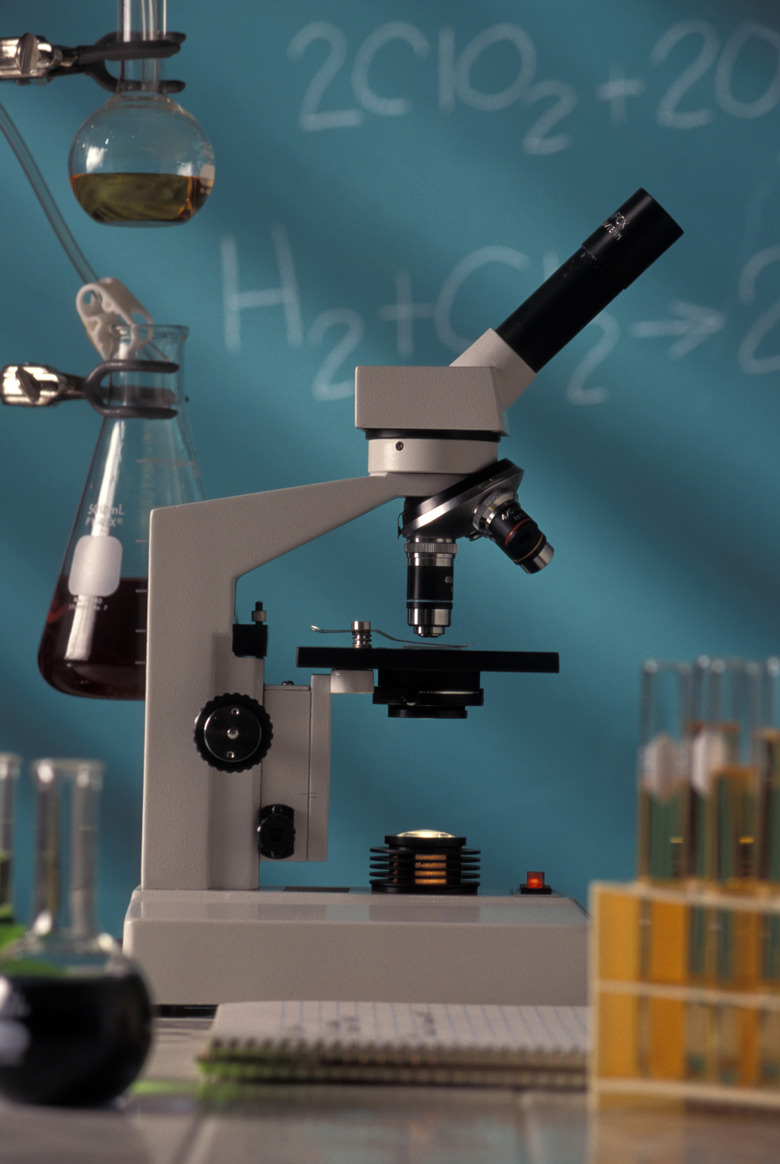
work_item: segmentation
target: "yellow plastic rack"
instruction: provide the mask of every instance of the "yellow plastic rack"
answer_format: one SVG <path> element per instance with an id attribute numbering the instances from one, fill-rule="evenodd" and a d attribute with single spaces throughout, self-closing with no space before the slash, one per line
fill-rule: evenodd
<path id="1" fill-rule="evenodd" d="M 591 887 L 591 997 L 593 1030 L 590 1088 L 594 1106 L 646 1100 L 670 1103 L 690 1101 L 780 1109 L 780 895 L 753 883 L 748 892 L 730 893 L 711 886 L 668 886 L 637 881 L 625 884 L 594 883 Z"/>

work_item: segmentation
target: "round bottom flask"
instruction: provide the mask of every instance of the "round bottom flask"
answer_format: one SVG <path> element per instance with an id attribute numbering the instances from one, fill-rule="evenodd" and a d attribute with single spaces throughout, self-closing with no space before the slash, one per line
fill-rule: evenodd
<path id="1" fill-rule="evenodd" d="M 91 1106 L 104 1104 L 122 1093 L 140 1073 L 152 1041 L 152 1005 L 141 973 L 109 936 L 98 933 L 94 923 L 94 870 L 97 798 L 103 767 L 92 761 L 39 760 L 32 764 L 37 796 L 37 849 L 35 921 L 26 935 L 0 952 L 0 1093 L 13 1100 L 36 1104 Z"/>

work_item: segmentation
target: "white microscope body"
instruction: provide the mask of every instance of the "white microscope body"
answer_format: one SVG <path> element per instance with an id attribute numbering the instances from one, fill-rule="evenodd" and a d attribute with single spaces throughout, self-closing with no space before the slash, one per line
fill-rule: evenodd
<path id="1" fill-rule="evenodd" d="M 516 532 L 495 534 L 506 514 L 505 502 L 522 473 L 513 466 L 495 473 L 497 442 L 506 432 L 505 411 L 531 382 L 537 369 L 680 234 L 679 228 L 642 190 L 606 223 L 563 268 L 558 299 L 574 292 L 578 306 L 528 363 L 498 331 L 488 331 L 448 368 L 358 368 L 356 375 L 356 424 L 368 436 L 368 477 L 156 509 L 151 521 L 142 864 L 141 884 L 131 900 L 124 929 L 124 948 L 142 965 L 159 1005 L 206 1004 L 257 998 L 580 1004 L 587 1000 L 586 917 L 577 903 L 564 897 L 403 895 L 350 891 L 285 891 L 259 888 L 259 860 L 323 861 L 327 854 L 331 692 L 370 691 L 374 676 L 359 667 L 312 675 L 309 686 L 266 685 L 261 627 L 237 629 L 261 645 L 251 655 L 237 644 L 235 597 L 237 578 L 395 498 L 411 499 L 423 550 L 434 551 L 450 537 L 487 535 L 506 549 Z M 622 263 L 626 237 L 641 253 L 633 271 L 609 280 L 591 252 L 605 246 Z M 652 232 L 665 234 L 648 249 L 645 234 L 625 226 L 650 214 Z M 533 568 L 541 568 L 552 554 L 541 536 Z M 521 332 L 540 330 L 521 307 Z M 554 670 L 529 662 L 497 669 Z M 258 858 L 258 835 L 265 814 L 266 842 Z M 552 278 L 540 291 L 544 318 Z M 582 264 L 588 266 L 588 286 L 579 287 Z M 435 636 L 444 627 L 428 626 L 421 633 Z M 424 546 L 427 528 L 435 544 Z"/>

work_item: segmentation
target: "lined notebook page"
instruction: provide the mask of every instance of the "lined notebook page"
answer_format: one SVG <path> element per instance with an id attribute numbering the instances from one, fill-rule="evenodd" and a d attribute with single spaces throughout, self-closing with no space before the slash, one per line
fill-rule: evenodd
<path id="1" fill-rule="evenodd" d="M 314 1001 L 225 1003 L 218 1008 L 207 1045 L 198 1058 L 205 1087 L 221 1097 L 235 1093 L 243 1098 L 267 1084 L 284 1082 L 477 1086 L 569 1090 L 585 1087 L 588 1040 L 588 1007 Z"/>
<path id="2" fill-rule="evenodd" d="M 294 1001 L 259 1001 L 221 1004 L 218 1008 L 210 1033 L 212 1040 L 268 1044 L 345 1045 L 366 1049 L 372 1047 L 403 1048 L 507 1050 L 561 1056 L 585 1054 L 588 1046 L 588 1007 L 364 1002 Z"/>

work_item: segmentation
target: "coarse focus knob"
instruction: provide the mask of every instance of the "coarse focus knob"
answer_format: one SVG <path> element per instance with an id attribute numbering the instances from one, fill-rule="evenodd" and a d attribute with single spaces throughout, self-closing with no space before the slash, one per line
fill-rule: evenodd
<path id="1" fill-rule="evenodd" d="M 201 755 L 211 767 L 224 771 L 236 772 L 243 771 L 259 763 L 269 750 L 273 734 L 270 717 L 263 706 L 250 696 L 234 693 L 215 697 L 204 706 L 195 721 L 195 743 Z"/>

